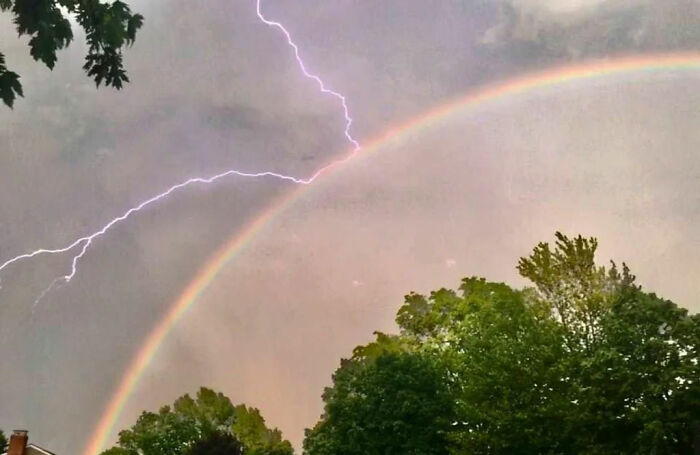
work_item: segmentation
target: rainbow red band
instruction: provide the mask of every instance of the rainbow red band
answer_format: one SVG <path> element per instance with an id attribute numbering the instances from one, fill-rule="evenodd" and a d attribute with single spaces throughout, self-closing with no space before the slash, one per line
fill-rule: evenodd
<path id="1" fill-rule="evenodd" d="M 105 446 L 108 439 L 113 436 L 114 427 L 132 392 L 164 340 L 187 310 L 192 306 L 217 276 L 220 271 L 274 216 L 278 214 L 309 187 L 303 185 L 269 207 L 244 229 L 233 237 L 213 255 L 150 333 L 134 356 L 109 402 L 86 446 L 83 455 L 97 455 Z M 664 54 L 622 58 L 613 60 L 595 61 L 579 65 L 562 67 L 535 74 L 531 74 L 501 83 L 488 86 L 469 93 L 465 96 L 436 108 L 421 116 L 398 127 L 393 128 L 363 147 L 362 152 L 375 151 L 390 141 L 422 126 L 433 123 L 451 115 L 487 102 L 542 88 L 574 81 L 643 71 L 700 70 L 700 54 Z"/>

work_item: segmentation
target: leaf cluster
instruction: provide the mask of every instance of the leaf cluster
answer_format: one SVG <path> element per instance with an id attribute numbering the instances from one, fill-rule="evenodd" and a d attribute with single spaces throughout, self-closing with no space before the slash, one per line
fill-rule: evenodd
<path id="1" fill-rule="evenodd" d="M 195 442 L 191 448 L 186 453 L 186 455 L 243 455 L 243 448 L 240 442 L 235 437 L 228 433 L 217 431 L 208 436 Z"/>
<path id="2" fill-rule="evenodd" d="M 100 0 L 0 0 L 0 11 L 10 11 L 13 15 L 13 21 L 20 36 L 29 36 L 30 53 L 34 60 L 43 62 L 48 68 L 53 69 L 57 60 L 57 52 L 68 46 L 73 39 L 73 33 L 68 16 L 73 16 L 85 32 L 88 49 L 83 68 L 94 81 L 98 87 L 102 84 L 119 89 L 129 80 L 123 66 L 122 50 L 134 43 L 138 29 L 143 25 L 143 16 L 132 13 L 128 5 L 120 0 L 104 2 Z M 0 98 L 11 108 L 17 96 L 23 96 L 22 87 L 17 74 L 6 67 L 4 57 L 0 52 Z"/>
<path id="3" fill-rule="evenodd" d="M 242 404 L 234 407 L 234 420 L 231 426 L 231 430 L 236 437 L 240 440 L 246 449 L 245 453 L 248 455 L 293 455 L 293 449 L 290 442 L 283 439 L 281 431 L 275 428 L 271 429 L 266 426 L 265 421 L 258 409 L 252 408 Z"/>

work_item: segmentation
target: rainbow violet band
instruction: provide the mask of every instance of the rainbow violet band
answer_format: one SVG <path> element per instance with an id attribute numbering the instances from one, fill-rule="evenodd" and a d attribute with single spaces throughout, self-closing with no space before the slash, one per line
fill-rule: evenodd
<path id="1" fill-rule="evenodd" d="M 279 199 L 227 242 L 212 256 L 156 325 L 135 353 L 105 409 L 84 450 L 83 455 L 97 455 L 105 446 L 109 438 L 113 436 L 115 426 L 131 394 L 162 344 L 179 320 L 198 299 L 229 261 L 262 230 L 267 223 L 280 213 L 312 185 L 300 185 L 297 189 Z M 614 75 L 649 71 L 700 70 L 700 53 L 675 53 L 669 54 L 637 56 L 605 60 L 590 61 L 582 64 L 555 68 L 479 88 L 434 109 L 404 124 L 390 129 L 363 147 L 361 153 L 376 151 L 386 144 L 414 130 L 434 123 L 461 111 L 479 106 L 484 103 L 543 88 L 560 85 L 570 82 Z M 337 169 L 336 165 L 327 170 L 331 171 Z"/>

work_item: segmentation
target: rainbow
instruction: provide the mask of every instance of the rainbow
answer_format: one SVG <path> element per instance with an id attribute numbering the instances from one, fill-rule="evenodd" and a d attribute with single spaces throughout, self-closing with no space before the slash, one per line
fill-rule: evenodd
<path id="1" fill-rule="evenodd" d="M 578 65 L 561 67 L 531 74 L 480 88 L 430 111 L 409 122 L 389 130 L 363 147 L 362 152 L 376 151 L 393 140 L 399 139 L 408 132 L 433 124 L 455 113 L 492 101 L 547 87 L 559 85 L 575 81 L 614 75 L 648 71 L 691 70 L 700 70 L 700 53 L 677 53 L 673 54 L 651 55 L 592 61 Z M 106 407 L 82 455 L 97 455 L 105 446 L 108 440 L 113 434 L 115 425 L 132 392 L 167 336 L 181 318 L 213 281 L 224 266 L 276 215 L 280 213 L 307 189 L 305 185 L 279 199 L 219 249 L 204 266 L 149 334 L 134 356 Z"/>

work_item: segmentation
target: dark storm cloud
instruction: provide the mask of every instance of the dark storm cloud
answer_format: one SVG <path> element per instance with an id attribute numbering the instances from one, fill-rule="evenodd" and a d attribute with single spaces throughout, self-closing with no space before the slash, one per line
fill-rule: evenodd
<path id="1" fill-rule="evenodd" d="M 670 1 L 640 0 L 620 1 L 614 0 L 498 0 L 500 20 L 482 36 L 484 48 L 512 63 L 531 65 L 561 61 L 608 57 L 613 55 L 649 52 L 696 50 L 700 45 L 700 3 L 696 0 L 674 0 Z"/>

